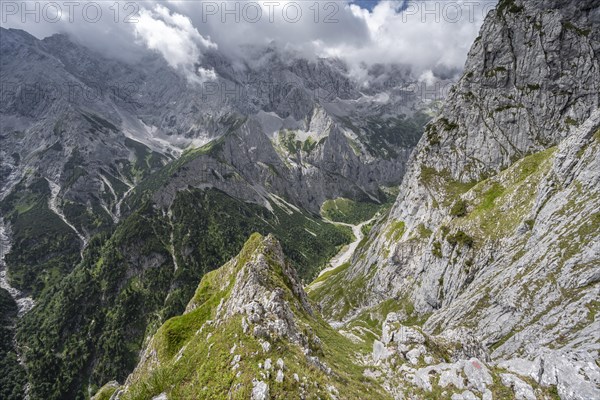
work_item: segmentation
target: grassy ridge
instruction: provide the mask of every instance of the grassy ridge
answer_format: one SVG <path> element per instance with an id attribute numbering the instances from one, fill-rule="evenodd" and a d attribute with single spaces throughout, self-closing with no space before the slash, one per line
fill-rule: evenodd
<path id="1" fill-rule="evenodd" d="M 360 351 L 359 347 L 333 329 L 318 316 L 310 316 L 300 309 L 299 302 L 286 283 L 286 278 L 282 273 L 282 268 L 261 249 L 262 237 L 255 234 L 248 240 L 239 256 L 215 271 L 208 273 L 202 280 L 191 303 L 195 308 L 186 314 L 172 318 L 163 325 L 151 341 L 151 348 L 156 350 L 159 365 L 151 369 L 145 363 L 134 374 L 132 385 L 122 398 L 126 400 L 148 399 L 166 392 L 169 398 L 247 399 L 251 397 L 253 379 L 262 379 L 268 382 L 270 398 L 279 399 L 288 398 L 290 393 L 298 392 L 300 384 L 305 387 L 307 398 L 328 398 L 330 385 L 336 387 L 342 398 L 359 398 L 382 399 L 387 397 L 373 382 L 363 376 L 363 368 L 357 365 L 354 353 Z M 258 338 L 242 329 L 241 316 L 234 316 L 224 320 L 215 314 L 220 302 L 229 299 L 236 279 L 248 260 L 258 253 L 265 254 L 269 269 L 260 284 L 283 290 L 285 298 L 297 318 L 296 323 L 307 338 L 312 338 L 309 345 L 311 352 L 333 369 L 332 373 L 328 374 L 310 362 L 300 347 L 289 342 L 284 336 L 274 340 L 269 350 L 264 350 Z M 274 362 L 280 358 L 284 363 L 284 379 L 280 382 L 274 380 L 275 372 L 271 371 L 270 377 L 260 377 L 263 372 L 259 367 L 268 357 Z M 233 367 L 235 355 L 240 356 L 237 369 Z M 219 321 L 219 325 L 212 323 L 208 324 L 208 320 Z M 295 373 L 299 377 L 297 382 L 293 377 Z"/>

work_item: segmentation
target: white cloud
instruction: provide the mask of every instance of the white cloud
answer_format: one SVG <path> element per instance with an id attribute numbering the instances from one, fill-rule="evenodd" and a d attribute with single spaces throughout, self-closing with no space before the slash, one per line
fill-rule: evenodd
<path id="1" fill-rule="evenodd" d="M 207 69 L 200 67 L 197 70 L 198 77 L 200 82 L 205 82 L 209 81 L 214 80 L 217 78 L 215 71 L 211 69 Z"/>
<path id="2" fill-rule="evenodd" d="M 420 74 L 419 79 L 418 77 L 419 82 L 423 82 L 429 86 L 431 86 L 436 83 L 436 78 L 431 70 L 427 70 Z"/>
<path id="3" fill-rule="evenodd" d="M 114 2 L 96 2 L 103 8 L 103 19 L 95 23 L 89 23 L 76 14 L 74 21 L 68 21 L 69 16 L 63 13 L 60 23 L 41 23 L 21 22 L 20 15 L 8 15 L 8 21 L 1 26 L 25 29 L 40 38 L 58 32 L 66 32 L 83 44 L 116 57 L 133 59 L 145 48 L 161 54 L 171 67 L 182 72 L 192 81 L 211 79 L 215 73 L 198 67 L 203 53 L 208 49 L 217 47 L 224 55 L 241 60 L 240 65 L 247 61 L 248 47 L 272 45 L 309 57 L 338 57 L 348 62 L 352 74 L 358 79 L 368 79 L 366 69 L 375 64 L 400 64 L 410 66 L 414 76 L 429 80 L 435 75 L 456 73 L 462 68 L 468 51 L 480 28 L 486 11 L 492 8 L 497 0 L 466 1 L 424 0 L 382 0 L 370 11 L 344 0 L 332 2 L 288 1 L 265 2 L 237 1 L 169 1 L 143 0 L 138 2 L 139 10 L 136 23 L 123 23 L 127 2 L 119 3 L 121 10 L 118 23 L 114 22 Z M 50 0 L 43 0 L 40 4 L 48 4 Z M 258 9 L 261 17 L 256 18 Z"/>
<path id="4" fill-rule="evenodd" d="M 172 68 L 183 71 L 189 81 L 201 83 L 209 78 L 214 76 L 214 72 L 203 69 L 197 70 L 196 65 L 201 59 L 202 52 L 210 48 L 218 48 L 209 38 L 204 38 L 192 24 L 191 20 L 186 16 L 172 12 L 164 6 L 156 5 L 152 10 L 141 9 L 137 24 L 133 24 L 137 41 L 145 45 L 148 49 L 159 52 Z"/>
<path id="5" fill-rule="evenodd" d="M 354 15 L 365 22 L 369 30 L 369 41 L 367 45 L 357 46 L 351 42 L 336 46 L 322 46 L 323 54 L 345 58 L 356 69 L 363 64 L 390 63 L 409 65 L 416 76 L 437 70 L 460 70 L 464 65 L 468 51 L 480 28 L 486 12 L 494 2 L 490 1 L 484 2 L 471 9 L 467 2 L 421 1 L 407 1 L 400 3 L 393 1 L 382 1 L 370 12 L 355 6 L 351 6 Z M 462 15 L 457 15 L 455 10 L 460 10 Z M 451 3 L 456 7 L 447 7 Z"/>
<path id="6" fill-rule="evenodd" d="M 361 80 L 366 77 L 365 68 L 375 64 L 403 64 L 411 67 L 416 78 L 427 71 L 435 76 L 439 71 L 456 73 L 462 69 L 469 49 L 479 30 L 487 11 L 493 8 L 497 0 L 470 1 L 466 0 L 382 0 L 370 11 L 347 1 L 320 2 L 317 13 L 314 2 L 304 1 L 277 1 L 278 6 L 267 7 L 267 3 L 261 2 L 263 17 L 253 22 L 245 21 L 243 9 L 239 9 L 240 20 L 236 22 L 233 15 L 227 14 L 221 5 L 209 15 L 191 2 L 175 2 L 172 6 L 182 13 L 189 16 L 201 32 L 215 38 L 221 51 L 229 55 L 244 57 L 244 53 L 239 50 L 245 46 L 278 45 L 282 48 L 299 52 L 305 56 L 338 57 L 347 61 L 354 76 Z M 300 5 L 302 16 L 296 23 L 284 16 L 284 10 L 291 4 Z M 229 2 L 228 10 L 234 10 L 234 3 L 243 6 L 244 2 Z"/>

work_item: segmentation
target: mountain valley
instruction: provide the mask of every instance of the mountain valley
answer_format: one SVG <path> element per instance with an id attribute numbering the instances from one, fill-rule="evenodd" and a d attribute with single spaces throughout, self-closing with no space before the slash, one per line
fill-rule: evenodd
<path id="1" fill-rule="evenodd" d="M 600 6 L 597 1 L 502 0 L 487 15 L 459 77 L 437 82 L 452 88 L 441 97 L 429 98 L 419 91 L 423 82 L 404 64 L 368 68 L 369 86 L 357 81 L 342 58 L 307 58 L 273 46 L 255 47 L 243 64 L 218 49 L 208 49 L 195 67 L 215 74 L 213 81 L 192 84 L 157 53 L 129 62 L 109 58 L 62 33 L 39 39 L 22 30 L 0 27 L 0 77 L 3 87 L 0 115 L 0 399 L 176 400 L 181 399 L 452 399 L 600 400 Z"/>

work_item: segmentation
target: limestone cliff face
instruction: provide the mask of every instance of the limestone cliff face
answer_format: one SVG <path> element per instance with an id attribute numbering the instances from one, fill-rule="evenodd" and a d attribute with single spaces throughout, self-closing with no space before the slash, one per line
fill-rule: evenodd
<path id="1" fill-rule="evenodd" d="M 599 88 L 600 13 L 597 2 L 503 1 L 489 15 L 470 53 L 464 75 L 447 100 L 439 117 L 431 123 L 414 153 L 397 201 L 386 220 L 379 222 L 349 268 L 334 278 L 340 282 L 366 282 L 367 291 L 352 299 L 340 296 L 333 290 L 319 294 L 332 319 L 346 321 L 388 299 L 408 299 L 420 315 L 427 317 L 424 330 L 437 333 L 463 326 L 483 342 L 492 359 L 504 366 L 526 372 L 541 384 L 557 384 L 561 398 L 592 398 L 600 396 L 599 367 L 592 361 L 598 357 L 598 306 L 600 255 L 599 226 L 600 135 Z"/>
<path id="2" fill-rule="evenodd" d="M 428 127 L 428 138 L 422 141 L 416 157 L 417 164 L 449 172 L 451 177 L 462 182 L 477 181 L 490 174 L 497 173 L 525 155 L 556 145 L 569 135 L 570 128 L 582 124 L 599 105 L 600 67 L 597 54 L 599 43 L 597 4 L 593 1 L 578 2 L 546 1 L 501 1 L 497 9 L 490 13 L 470 51 L 463 76 L 446 100 L 440 117 Z"/>

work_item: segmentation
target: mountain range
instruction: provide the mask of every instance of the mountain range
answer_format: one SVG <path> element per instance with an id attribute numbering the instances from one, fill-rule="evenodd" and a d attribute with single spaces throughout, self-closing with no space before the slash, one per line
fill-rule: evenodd
<path id="1" fill-rule="evenodd" d="M 463 74 L 442 99 L 422 96 L 422 85 L 405 66 L 380 66 L 369 69 L 370 87 L 353 80 L 344 62 L 336 59 L 303 59 L 271 47 L 250 49 L 244 66 L 213 49 L 203 56 L 201 67 L 215 71 L 215 80 L 192 85 L 159 56 L 150 54 L 132 63 L 107 58 L 60 34 L 40 40 L 23 31 L 0 28 L 1 129 L 0 237 L 1 397 L 9 399 L 276 399 L 280 398 L 383 399 L 600 399 L 599 333 L 600 329 L 600 79 L 600 7 L 596 1 L 502 0 L 489 14 L 469 53 Z"/>

